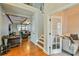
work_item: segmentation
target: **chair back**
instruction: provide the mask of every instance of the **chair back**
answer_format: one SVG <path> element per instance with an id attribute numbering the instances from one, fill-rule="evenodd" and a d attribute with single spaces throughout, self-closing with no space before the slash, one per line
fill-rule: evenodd
<path id="1" fill-rule="evenodd" d="M 78 34 L 70 34 L 70 35 L 73 39 L 74 40 L 78 40 Z"/>
<path id="2" fill-rule="evenodd" d="M 7 36 L 2 36 L 2 45 L 8 46 L 7 45 L 8 41 Z"/>
<path id="3" fill-rule="evenodd" d="M 2 44 L 2 40 L 0 35 L 0 47 Z"/>

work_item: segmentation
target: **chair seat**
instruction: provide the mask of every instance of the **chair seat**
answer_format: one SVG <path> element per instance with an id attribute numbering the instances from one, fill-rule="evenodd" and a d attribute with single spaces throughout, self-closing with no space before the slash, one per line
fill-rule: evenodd
<path id="1" fill-rule="evenodd" d="M 76 42 L 72 43 L 70 39 L 66 37 L 63 39 L 63 50 L 64 50 L 69 53 L 74 55 L 74 53 L 75 55 L 78 50 L 78 44 Z"/>

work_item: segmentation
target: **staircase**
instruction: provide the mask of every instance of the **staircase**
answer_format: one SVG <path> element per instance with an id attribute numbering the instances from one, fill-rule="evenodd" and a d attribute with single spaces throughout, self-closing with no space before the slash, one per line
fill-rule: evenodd
<path id="1" fill-rule="evenodd" d="M 44 36 L 41 36 L 37 43 L 37 44 L 42 50 L 44 48 L 44 44 L 45 40 L 44 42 Z"/>

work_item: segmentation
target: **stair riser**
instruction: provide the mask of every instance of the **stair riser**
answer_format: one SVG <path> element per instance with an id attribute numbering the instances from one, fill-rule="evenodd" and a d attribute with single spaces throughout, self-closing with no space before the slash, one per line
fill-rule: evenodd
<path id="1" fill-rule="evenodd" d="M 44 44 L 40 43 L 39 41 L 38 43 L 39 45 L 43 47 L 44 47 Z"/>
<path id="2" fill-rule="evenodd" d="M 45 41 L 42 39 L 38 39 L 43 42 Z"/>

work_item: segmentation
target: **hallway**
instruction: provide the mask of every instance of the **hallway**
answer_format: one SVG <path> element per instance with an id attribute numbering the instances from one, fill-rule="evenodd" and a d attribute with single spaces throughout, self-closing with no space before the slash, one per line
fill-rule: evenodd
<path id="1" fill-rule="evenodd" d="M 21 46 L 20 46 L 13 48 L 6 54 L 3 56 L 47 56 L 47 54 L 46 54 L 38 47 L 30 41 L 24 41 Z"/>

